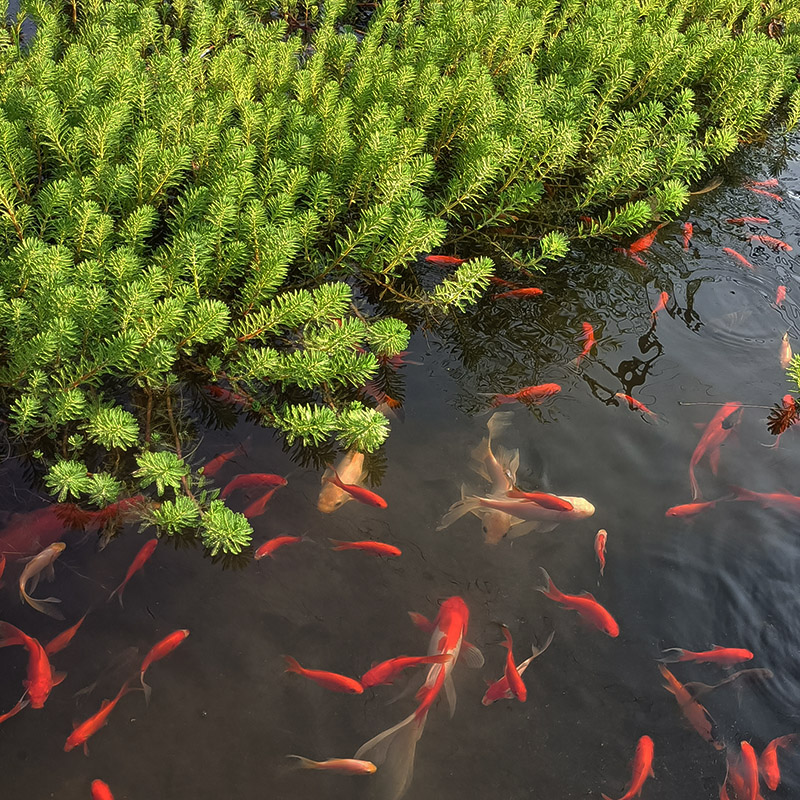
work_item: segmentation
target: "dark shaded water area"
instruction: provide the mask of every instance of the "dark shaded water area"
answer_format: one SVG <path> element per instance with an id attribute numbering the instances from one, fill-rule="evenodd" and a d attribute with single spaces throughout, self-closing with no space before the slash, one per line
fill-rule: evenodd
<path id="1" fill-rule="evenodd" d="M 687 726 L 656 668 L 661 648 L 679 646 L 701 651 L 717 644 L 754 650 L 753 666 L 770 668 L 775 677 L 759 685 L 720 689 L 705 700 L 723 743 L 751 742 L 758 751 L 776 736 L 800 731 L 800 532 L 796 516 L 750 503 L 727 502 L 691 519 L 664 518 L 667 507 L 690 502 L 688 463 L 702 431 L 719 407 L 685 402 L 772 405 L 791 389 L 778 359 L 782 335 L 800 351 L 800 276 L 793 262 L 800 243 L 800 139 L 750 151 L 732 165 L 724 187 L 696 198 L 683 217 L 695 226 L 688 252 L 682 249 L 680 220 L 664 227 L 641 268 L 603 244 L 577 252 L 538 281 L 546 295 L 532 301 L 484 301 L 470 313 L 412 341 L 405 380 L 405 421 L 394 421 L 380 490 L 389 507 L 382 511 L 352 501 L 329 516 L 316 509 L 321 473 L 295 465 L 270 433 L 242 421 L 228 430 L 207 430 L 195 458 L 203 462 L 247 439 L 247 451 L 219 472 L 220 486 L 240 471 L 278 472 L 290 478 L 255 524 L 256 544 L 276 535 L 308 533 L 310 540 L 240 569 L 223 569 L 195 550 L 162 544 L 125 590 L 125 607 L 105 601 L 148 536 L 132 526 L 100 552 L 95 537 L 71 532 L 51 583 L 35 594 L 60 596 L 67 623 L 57 623 L 20 604 L 16 587 L 20 566 L 10 563 L 0 595 L 1 616 L 44 642 L 91 609 L 71 646 L 51 659 L 67 676 L 40 711 L 28 709 L 0 726 L 2 798 L 88 798 L 91 779 L 107 780 L 117 798 L 381 798 L 379 776 L 353 778 L 287 769 L 286 753 L 319 759 L 352 756 L 360 744 L 413 711 L 413 696 L 387 705 L 415 675 L 358 696 L 331 693 L 283 670 L 282 654 L 291 654 L 305 666 L 359 676 L 376 660 L 425 653 L 429 638 L 410 623 L 407 610 L 434 617 L 444 597 L 463 596 L 471 613 L 468 637 L 487 657 L 483 669 L 453 668 L 459 703 L 451 720 L 443 702 L 434 707 L 418 747 L 410 799 L 621 797 L 636 743 L 646 733 L 655 741 L 655 777 L 644 786 L 644 798 L 717 798 L 726 759 Z M 519 484 L 587 498 L 597 509 L 592 518 L 487 546 L 478 519 L 468 515 L 440 533 L 434 529 L 465 483 L 474 489 L 486 488 L 468 466 L 470 452 L 485 434 L 490 394 L 555 381 L 563 391 L 539 406 L 508 405 L 514 419 L 501 441 L 520 450 Z M 765 426 L 766 409 L 745 408 L 741 423 L 723 446 L 716 478 L 704 463 L 696 470 L 705 499 L 727 496 L 732 486 L 800 494 L 800 429 L 787 431 L 776 450 Z M 73 720 L 83 720 L 114 694 L 151 645 L 178 627 L 192 630 L 188 641 L 147 673 L 153 690 L 149 707 L 139 691 L 123 697 L 107 725 L 89 741 L 90 755 L 62 750 Z M 502 677 L 504 659 L 497 621 L 509 625 L 518 662 L 555 629 L 553 644 L 525 673 L 529 700 L 480 705 L 486 682 Z M 540 564 L 565 592 L 591 591 L 617 618 L 622 634 L 612 640 L 534 591 Z M 0 710 L 11 708 L 20 696 L 27 657 L 16 647 L 0 651 Z M 12 458 L 4 463 L 6 514 L 43 505 Z M 402 548 L 397 560 L 329 550 L 328 539 L 377 539 Z M 780 754 L 784 780 L 774 797 L 799 796 L 800 752 Z M 716 665 L 677 664 L 673 671 L 683 681 L 717 682 L 729 672 Z M 601 580 L 591 544 L 599 527 L 608 530 L 608 564 Z M 599 346 L 576 367 L 583 321 L 593 324 Z M 745 238 L 752 233 L 781 237 L 796 249 L 780 255 Z M 776 176 L 782 204 L 740 185 Z M 614 393 L 631 394 L 659 415 L 658 422 L 629 409 Z M 726 217 L 765 216 L 771 223 L 735 228 Z M 749 272 L 721 251 L 735 247 L 756 266 Z M 653 325 L 651 312 L 662 290 L 671 298 Z M 773 303 L 780 284 L 789 290 L 781 308 Z M 73 696 L 97 680 L 94 691 Z"/>

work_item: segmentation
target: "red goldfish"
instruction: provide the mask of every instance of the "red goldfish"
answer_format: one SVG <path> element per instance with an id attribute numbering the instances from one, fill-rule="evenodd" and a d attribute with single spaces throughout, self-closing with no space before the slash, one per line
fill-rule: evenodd
<path id="1" fill-rule="evenodd" d="M 713 474 L 717 473 L 720 451 L 720 447 L 730 433 L 736 423 L 733 417 L 741 411 L 741 404 L 733 401 L 724 404 L 714 416 L 705 430 L 690 460 L 689 473 L 693 501 L 697 501 L 700 497 L 700 492 L 694 470 L 704 456 L 708 453 L 710 466 Z"/>
<path id="2" fill-rule="evenodd" d="M 514 289 L 498 294 L 493 295 L 492 299 L 516 299 L 533 297 L 542 295 L 544 290 L 534 287 L 528 287 L 526 288 L 522 288 Z"/>
<path id="3" fill-rule="evenodd" d="M 124 604 L 122 598 L 125 587 L 134 574 L 140 570 L 151 557 L 158 543 L 158 538 L 153 538 L 144 544 L 131 563 L 122 582 L 109 596 L 108 601 L 112 599 L 114 595 L 117 595 L 121 606 Z"/>
<path id="4" fill-rule="evenodd" d="M 749 262 L 744 256 L 733 249 L 728 247 L 723 247 L 723 251 L 741 264 L 749 269 L 754 270 L 755 268 L 752 263 Z"/>
<path id="5" fill-rule="evenodd" d="M 459 266 L 465 262 L 465 260 L 457 257 L 444 255 L 429 255 L 424 258 L 426 262 L 435 264 L 441 266 Z"/>
<path id="6" fill-rule="evenodd" d="M 113 796 L 109 787 L 106 783 L 96 778 L 91 785 L 92 800 L 114 800 Z"/>
<path id="7" fill-rule="evenodd" d="M 597 560 L 600 565 L 600 575 L 603 576 L 606 563 L 606 555 L 607 533 L 605 529 L 600 529 L 597 533 L 594 542 L 594 550 Z"/>
<path id="8" fill-rule="evenodd" d="M 682 224 L 683 236 L 683 250 L 688 251 L 690 243 L 693 233 L 693 226 L 691 222 L 687 222 Z"/>
<path id="9" fill-rule="evenodd" d="M 287 480 L 283 477 L 278 475 L 258 473 L 248 473 L 235 476 L 222 490 L 220 494 L 220 498 L 224 499 L 237 489 L 259 487 L 282 487 L 287 485 Z"/>
<path id="10" fill-rule="evenodd" d="M 343 482 L 334 468 L 330 467 L 333 471 L 333 476 L 328 476 L 324 479 L 351 495 L 356 500 L 364 504 L 384 509 L 387 508 L 387 502 L 381 497 L 375 493 L 357 484 L 349 484 Z"/>
<path id="11" fill-rule="evenodd" d="M 323 687 L 332 691 L 353 694 L 362 694 L 364 689 L 360 682 L 351 678 L 336 673 L 318 670 L 304 669 L 292 656 L 283 656 L 287 665 L 286 672 L 295 673 L 311 680 Z"/>
<path id="12" fill-rule="evenodd" d="M 237 405 L 248 410 L 252 404 L 252 400 L 238 393 L 227 390 L 217 385 L 208 385 L 206 387 L 212 397 L 230 405 Z"/>
<path id="13" fill-rule="evenodd" d="M 489 276 L 489 282 L 494 285 L 502 286 L 511 289 L 515 289 L 522 288 L 518 284 L 501 278 L 496 276 Z"/>
<path id="14" fill-rule="evenodd" d="M 515 696 L 510 687 L 508 679 L 505 675 L 496 682 L 489 684 L 482 700 L 482 705 L 487 706 L 501 699 L 511 699 Z M 517 675 L 522 676 L 532 661 L 544 652 L 549 646 L 554 636 L 554 630 L 550 634 L 544 645 L 540 648 L 532 647 L 532 655 L 516 667 Z"/>
<path id="15" fill-rule="evenodd" d="M 641 737 L 637 745 L 632 767 L 632 775 L 628 790 L 619 800 L 631 800 L 640 794 L 643 786 L 648 777 L 654 777 L 652 766 L 654 754 L 654 744 L 652 739 L 646 735 Z M 602 794 L 603 800 L 612 800 L 607 795 Z"/>
<path id="16" fill-rule="evenodd" d="M 790 245 L 783 241 L 774 237 L 765 235 L 752 235 L 748 237 L 748 241 L 757 241 L 767 246 L 776 251 L 782 250 L 783 251 L 788 252 L 793 249 Z"/>
<path id="17" fill-rule="evenodd" d="M 757 188 L 753 186 L 748 186 L 744 188 L 746 188 L 753 192 L 770 198 L 778 202 L 783 202 L 783 197 L 777 194 Z"/>
<path id="18" fill-rule="evenodd" d="M 554 395 L 561 391 L 561 386 L 555 383 L 546 383 L 538 385 L 525 387 L 512 394 L 494 394 L 492 400 L 492 406 L 496 407 L 507 403 L 520 402 L 524 404 L 537 404 Z"/>
<path id="19" fill-rule="evenodd" d="M 184 642 L 190 633 L 188 629 L 180 629 L 170 634 L 154 645 L 144 658 L 140 668 L 140 681 L 145 694 L 146 701 L 148 704 L 151 692 L 151 687 L 145 683 L 144 678 L 147 669 L 154 663 L 162 659 L 168 655 Z"/>
<path id="20" fill-rule="evenodd" d="M 636 399 L 626 394 L 619 392 L 615 393 L 615 397 L 625 400 L 628 404 L 631 410 L 635 410 L 646 414 L 657 419 L 657 415 L 642 403 Z"/>
<path id="21" fill-rule="evenodd" d="M 223 453 L 217 456 L 206 464 L 202 469 L 203 475 L 210 477 L 215 476 L 219 471 L 223 465 L 240 453 L 244 453 L 244 446 L 241 444 L 229 451 Z"/>
<path id="22" fill-rule="evenodd" d="M 506 665 L 505 663 L 504 677 L 510 690 L 517 699 L 521 702 L 525 702 L 527 698 L 527 689 L 521 676 L 517 670 L 513 656 L 513 644 L 511 634 L 507 627 L 503 625 L 502 629 L 505 640 L 501 645 L 507 648 Z"/>
<path id="23" fill-rule="evenodd" d="M 329 539 L 334 546 L 332 549 L 335 551 L 358 550 L 376 555 L 389 557 L 402 555 L 401 549 L 385 543 L 374 541 L 361 541 L 349 542 L 332 539 Z"/>
<path id="24" fill-rule="evenodd" d="M 650 248 L 655 240 L 657 234 L 660 229 L 666 225 L 666 223 L 661 223 L 653 230 L 644 236 L 634 241 L 628 248 L 634 254 L 644 251 Z"/>
<path id="25" fill-rule="evenodd" d="M 675 697 L 679 707 L 684 716 L 690 724 L 701 737 L 719 750 L 723 749 L 722 745 L 715 741 L 712 730 L 712 720 L 706 709 L 694 699 L 684 685 L 680 683 L 670 670 L 662 664 L 659 664 L 659 669 L 666 682 L 663 686 Z"/>
<path id="26" fill-rule="evenodd" d="M 420 657 L 410 657 L 402 656 L 387 660 L 374 666 L 363 675 L 360 681 L 363 686 L 369 688 L 374 686 L 391 684 L 400 673 L 409 668 L 427 664 L 442 664 L 452 659 L 450 654 L 437 654 Z"/>
<path id="27" fill-rule="evenodd" d="M 88 614 L 88 611 L 75 624 L 53 638 L 45 647 L 45 651 L 49 656 L 57 653 L 64 649 L 69 645 Z"/>
<path id="28" fill-rule="evenodd" d="M 664 310 L 669 299 L 669 295 L 666 291 L 662 291 L 659 296 L 659 300 L 655 308 L 652 310 L 651 314 L 654 318 L 660 310 Z"/>
<path id="29" fill-rule="evenodd" d="M 302 756 L 289 754 L 285 757 L 298 759 L 300 763 L 300 768 L 335 772 L 350 775 L 361 775 L 372 774 L 376 772 L 377 768 L 375 764 L 371 762 L 357 759 L 346 759 L 338 758 L 328 759 L 322 762 L 309 759 Z"/>
<path id="30" fill-rule="evenodd" d="M 263 514 L 269 501 L 279 487 L 276 486 L 251 503 L 243 510 L 242 514 L 248 519 L 254 518 Z"/>
<path id="31" fill-rule="evenodd" d="M 628 248 L 622 247 L 615 247 L 614 250 L 621 253 L 636 263 L 641 266 L 647 266 L 647 265 L 643 258 L 635 252 Z"/>
<path id="32" fill-rule="evenodd" d="M 95 512 L 83 512 L 89 516 L 88 521 L 97 524 L 104 524 L 106 523 L 146 500 L 143 495 L 136 495 L 131 497 L 121 499 Z"/>
<path id="33" fill-rule="evenodd" d="M 82 745 L 86 755 L 88 755 L 88 739 L 105 726 L 111 713 L 122 697 L 130 691 L 129 682 L 126 681 L 113 700 L 103 700 L 99 711 L 82 723 L 76 726 L 65 742 L 64 751 L 68 752 L 78 746 Z"/>
<path id="34" fill-rule="evenodd" d="M 559 511 L 571 511 L 575 508 L 572 503 L 558 496 L 549 493 L 533 491 L 524 491 L 517 489 L 512 489 L 506 492 L 507 498 L 516 499 L 527 500 L 547 509 Z"/>
<path id="35" fill-rule="evenodd" d="M 776 187 L 780 184 L 777 178 L 771 178 L 763 181 L 749 181 L 745 184 L 748 188 L 753 186 L 770 187 Z"/>
<path id="36" fill-rule="evenodd" d="M 583 322 L 581 339 L 584 343 L 583 348 L 575 363 L 579 363 L 585 356 L 587 356 L 594 347 L 596 342 L 593 326 L 588 322 Z"/>
<path id="37" fill-rule="evenodd" d="M 759 780 L 758 759 L 752 746 L 747 741 L 741 741 L 740 774 L 743 780 L 744 788 L 744 796 L 739 800 L 758 800 L 759 796 Z"/>
<path id="38" fill-rule="evenodd" d="M 749 650 L 738 648 L 726 648 L 714 644 L 712 650 L 698 652 L 690 651 L 679 648 L 670 648 L 666 649 L 660 661 L 667 663 L 687 662 L 689 661 L 701 663 L 715 663 L 725 666 L 729 666 L 746 661 L 752 660 L 754 654 Z"/>
<path id="39" fill-rule="evenodd" d="M 786 296 L 787 287 L 784 285 L 779 285 L 776 291 L 776 296 L 775 301 L 776 305 L 780 306 L 784 300 Z"/>
<path id="40" fill-rule="evenodd" d="M 300 536 L 279 536 L 269 540 L 261 545 L 256 551 L 254 557 L 257 561 L 267 556 L 272 557 L 274 552 L 285 545 L 298 543 L 302 541 L 304 537 Z"/>
<path id="41" fill-rule="evenodd" d="M 29 636 L 19 629 L 7 622 L 0 622 L 0 646 L 21 645 L 28 651 L 27 677 L 23 683 L 32 708 L 37 709 L 42 708 L 53 687 L 61 683 L 67 675 L 63 673 L 57 673 L 53 671 L 45 650 L 37 639 Z"/>
<path id="42" fill-rule="evenodd" d="M 765 493 L 755 492 L 738 487 L 731 487 L 735 494 L 736 501 L 747 501 L 759 503 L 763 507 L 774 507 L 786 512 L 796 513 L 800 513 L 800 497 L 785 493 Z"/>
<path id="43" fill-rule="evenodd" d="M 780 771 L 777 756 L 777 748 L 780 747 L 786 749 L 796 741 L 798 735 L 790 734 L 772 740 L 764 749 L 759 759 L 759 771 L 766 785 L 771 791 L 775 791 L 778 787 L 780 783 Z"/>
<path id="44" fill-rule="evenodd" d="M 770 222 L 770 220 L 766 218 L 762 217 L 758 217 L 744 216 L 746 217 L 732 218 L 727 219 L 727 223 L 738 225 L 740 226 L 746 223 L 760 223 L 765 224 Z"/>
<path id="45" fill-rule="evenodd" d="M 619 626 L 610 613 L 601 605 L 595 599 L 590 593 L 586 592 L 579 595 L 567 595 L 557 589 L 549 575 L 544 568 L 540 567 L 544 585 L 534 587 L 550 599 L 571 610 L 575 611 L 588 622 L 614 639 L 619 636 Z"/>
<path id="46" fill-rule="evenodd" d="M 715 507 L 718 501 L 714 501 L 702 502 L 680 505 L 669 508 L 664 515 L 667 517 L 686 517 L 693 516 L 705 510 Z"/>

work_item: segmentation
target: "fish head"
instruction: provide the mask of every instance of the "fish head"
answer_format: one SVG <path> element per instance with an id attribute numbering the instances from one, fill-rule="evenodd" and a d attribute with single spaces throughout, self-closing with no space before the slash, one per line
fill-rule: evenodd
<path id="1" fill-rule="evenodd" d="M 320 492 L 317 503 L 317 508 L 324 513 L 331 513 L 337 510 L 347 502 L 352 499 L 351 495 L 335 486 L 333 483 L 327 483 Z"/>
<path id="2" fill-rule="evenodd" d="M 491 509 L 489 509 L 481 515 L 482 527 L 484 535 L 484 541 L 488 544 L 495 545 L 508 534 L 511 525 L 512 517 L 507 513 Z"/>
<path id="3" fill-rule="evenodd" d="M 583 497 L 559 496 L 564 500 L 572 504 L 572 511 L 562 512 L 571 519 L 584 519 L 590 517 L 595 514 L 595 509 L 594 505 Z"/>

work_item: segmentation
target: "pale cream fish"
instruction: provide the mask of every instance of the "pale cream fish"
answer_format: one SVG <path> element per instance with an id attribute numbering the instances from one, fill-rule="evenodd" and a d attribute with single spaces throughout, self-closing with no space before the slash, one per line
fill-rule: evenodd
<path id="1" fill-rule="evenodd" d="M 360 484 L 365 477 L 364 462 L 364 454 L 355 450 L 350 450 L 342 456 L 333 469 L 329 468 L 324 472 L 321 481 L 323 485 L 318 498 L 317 508 L 324 513 L 332 513 L 349 501 L 353 499 L 352 495 L 328 480 L 337 473 L 342 483 L 349 484 Z"/>
<path id="2" fill-rule="evenodd" d="M 65 616 L 57 609 L 49 604 L 61 603 L 60 599 L 53 597 L 41 599 L 31 597 L 27 591 L 34 592 L 43 573 L 48 580 L 53 580 L 54 576 L 53 562 L 60 556 L 66 546 L 63 542 L 55 542 L 29 560 L 19 578 L 19 586 L 20 600 L 36 610 L 55 619 L 63 620 Z"/>
<path id="3" fill-rule="evenodd" d="M 783 368 L 786 369 L 792 361 L 793 355 L 792 349 L 789 340 L 788 330 L 782 338 L 782 341 L 780 351 L 780 363 Z"/>

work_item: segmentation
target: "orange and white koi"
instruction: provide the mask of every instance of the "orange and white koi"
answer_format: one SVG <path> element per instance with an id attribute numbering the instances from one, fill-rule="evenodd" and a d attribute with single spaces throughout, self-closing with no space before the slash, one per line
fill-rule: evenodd
<path id="1" fill-rule="evenodd" d="M 606 563 L 607 530 L 601 528 L 597 533 L 594 542 L 594 549 L 595 555 L 600 566 L 600 575 L 603 576 Z"/>
<path id="2" fill-rule="evenodd" d="M 544 291 L 540 288 L 534 287 L 526 287 L 514 289 L 498 294 L 492 296 L 492 300 L 505 299 L 517 299 L 534 297 L 543 295 Z"/>
<path id="3" fill-rule="evenodd" d="M 54 672 L 44 649 L 38 640 L 26 634 L 18 628 L 6 622 L 0 622 L 0 646 L 22 645 L 28 652 L 27 678 L 23 683 L 32 708 L 37 709 L 42 708 L 53 688 L 64 680 L 67 674 Z"/>
<path id="4" fill-rule="evenodd" d="M 660 660 L 664 663 L 693 662 L 702 663 L 713 663 L 728 666 L 751 660 L 755 656 L 751 651 L 741 648 L 728 648 L 714 645 L 712 650 L 696 652 L 678 648 L 671 648 L 665 649 Z"/>
<path id="5" fill-rule="evenodd" d="M 332 483 L 338 488 L 348 493 L 356 500 L 364 504 L 379 508 L 385 509 L 388 505 L 385 499 L 368 489 L 357 484 L 349 484 L 342 481 L 335 468 L 330 467 L 333 471 L 333 475 L 325 478 L 328 482 Z"/>
<path id="6" fill-rule="evenodd" d="M 665 310 L 667 302 L 669 301 L 669 295 L 666 291 L 662 291 L 659 296 L 659 300 L 655 308 L 652 310 L 651 315 L 655 318 L 659 311 Z"/>
<path id="7" fill-rule="evenodd" d="M 337 551 L 357 550 L 375 555 L 387 557 L 394 557 L 402 555 L 402 551 L 396 547 L 382 542 L 374 541 L 343 541 L 330 538 L 330 542 L 334 545 L 332 550 Z"/>
<path id="8" fill-rule="evenodd" d="M 581 339 L 584 343 L 582 350 L 575 362 L 577 365 L 583 358 L 589 354 L 596 344 L 594 329 L 590 322 L 583 322 Z"/>
<path id="9" fill-rule="evenodd" d="M 561 386 L 555 383 L 547 383 L 543 384 L 525 387 L 511 394 L 493 394 L 491 405 L 494 407 L 509 403 L 518 402 L 529 405 L 538 404 L 561 391 Z"/>
<path id="10" fill-rule="evenodd" d="M 153 538 L 144 544 L 131 563 L 121 584 L 108 596 L 108 602 L 117 594 L 121 607 L 123 604 L 123 593 L 128 583 L 135 573 L 142 569 L 152 555 L 158 544 L 158 538 Z"/>
<path id="11" fill-rule="evenodd" d="M 234 490 L 244 488 L 265 487 L 269 488 L 276 487 L 283 487 L 287 485 L 287 481 L 283 476 L 271 474 L 257 473 L 246 473 L 237 475 L 225 485 L 220 494 L 221 499 L 228 497 Z"/>
<path id="12" fill-rule="evenodd" d="M 691 222 L 687 222 L 682 224 L 683 237 L 683 250 L 688 251 L 693 233 L 693 226 Z"/>
<path id="13" fill-rule="evenodd" d="M 292 656 L 283 656 L 287 666 L 285 672 L 297 674 L 308 679 L 329 690 L 342 693 L 355 694 L 363 694 L 364 688 L 359 681 L 340 674 L 326 671 L 303 668 Z"/>
<path id="14" fill-rule="evenodd" d="M 755 216 L 744 216 L 746 217 L 730 218 L 726 220 L 729 224 L 741 226 L 747 223 L 755 223 L 766 224 L 771 221 L 767 218 Z"/>
<path id="15" fill-rule="evenodd" d="M 550 599 L 569 609 L 577 612 L 580 616 L 599 630 L 611 637 L 615 638 L 619 636 L 619 625 L 612 616 L 590 593 L 586 592 L 579 595 L 569 595 L 562 592 L 556 587 L 546 570 L 540 566 L 541 574 L 544 584 L 533 587 Z"/>
<path id="16" fill-rule="evenodd" d="M 384 661 L 370 668 L 360 679 L 362 686 L 369 688 L 374 686 L 391 684 L 402 671 L 413 667 L 431 664 L 441 664 L 450 660 L 452 656 L 448 654 L 436 654 L 426 656 L 414 657 L 401 656 Z"/>
<path id="17" fill-rule="evenodd" d="M 142 662 L 140 669 L 140 682 L 145 695 L 146 702 L 149 703 L 149 699 L 151 694 L 151 687 L 144 680 L 145 673 L 152 664 L 164 658 L 172 652 L 186 640 L 190 633 L 189 629 L 180 629 L 171 633 L 155 644 L 147 654 Z"/>
<path id="18" fill-rule="evenodd" d="M 84 752 L 88 757 L 88 740 L 107 724 L 109 716 L 124 695 L 131 691 L 128 680 L 121 688 L 113 700 L 103 700 L 99 711 L 80 724 L 76 726 L 65 742 L 64 751 L 68 752 L 78 746 L 83 746 Z"/>
<path id="19" fill-rule="evenodd" d="M 335 472 L 345 484 L 359 484 L 364 478 L 365 473 L 364 466 L 364 454 L 355 450 L 350 450 L 345 453 L 335 466 L 326 470 L 321 479 L 322 486 L 317 503 L 317 508 L 324 513 L 331 513 L 335 511 L 347 502 L 354 499 L 353 495 L 337 487 L 334 482 L 326 480 Z"/>
<path id="20" fill-rule="evenodd" d="M 304 536 L 287 536 L 275 537 L 262 544 L 256 551 L 254 555 L 255 560 L 259 560 L 265 557 L 273 557 L 274 552 L 285 545 L 298 543 L 304 540 Z"/>
<path id="21" fill-rule="evenodd" d="M 689 475 L 693 501 L 697 501 L 701 495 L 695 475 L 695 468 L 703 457 L 708 453 L 712 473 L 716 475 L 719 461 L 720 447 L 728 436 L 738 420 L 738 415 L 742 408 L 741 403 L 733 401 L 724 404 L 714 416 L 706 428 L 691 457 L 689 469 Z"/>
<path id="22" fill-rule="evenodd" d="M 778 285 L 776 292 L 775 305 L 779 306 L 782 304 L 786 296 L 787 288 L 785 285 Z"/>
<path id="23" fill-rule="evenodd" d="M 766 785 L 771 791 L 775 791 L 780 784 L 780 771 L 778 762 L 777 751 L 779 747 L 785 749 L 793 745 L 797 738 L 797 734 L 790 734 L 773 739 L 764 749 L 758 761 L 759 771 Z"/>
<path id="24" fill-rule="evenodd" d="M 265 512 L 268 503 L 279 487 L 280 486 L 275 486 L 263 495 L 248 505 L 241 513 L 248 519 L 251 519 L 261 515 Z"/>
<path id="25" fill-rule="evenodd" d="M 429 255 L 424 258 L 426 262 L 442 266 L 459 266 L 465 262 L 465 260 L 457 257 L 444 255 Z"/>
<path id="26" fill-rule="evenodd" d="M 667 517 L 688 517 L 693 516 L 707 510 L 715 507 L 718 501 L 711 501 L 694 503 L 679 505 L 669 508 L 664 515 Z"/>
<path id="27" fill-rule="evenodd" d="M 521 676 L 517 670 L 513 656 L 513 644 L 511 634 L 509 630 L 506 626 L 501 626 L 505 640 L 502 644 L 507 650 L 506 662 L 504 672 L 504 677 L 513 696 L 521 702 L 527 701 L 527 689 Z"/>
<path id="28" fill-rule="evenodd" d="M 618 800 L 631 800 L 640 795 L 643 786 L 648 777 L 654 777 L 653 767 L 654 745 L 652 738 L 646 735 L 639 738 L 632 766 L 632 776 L 627 792 Z M 602 794 L 603 800 L 612 800 L 606 794 Z"/>
<path id="29" fill-rule="evenodd" d="M 793 248 L 787 243 L 777 238 L 765 235 L 752 235 L 747 237 L 749 241 L 757 241 L 767 246 L 776 251 L 781 251 L 790 252 Z"/>
<path id="30" fill-rule="evenodd" d="M 625 400 L 628 404 L 630 409 L 644 413 L 654 418 L 657 418 L 657 414 L 648 408 L 642 403 L 629 395 L 619 392 L 615 393 L 615 397 Z"/>
<path id="31" fill-rule="evenodd" d="M 42 572 L 47 570 L 52 577 L 53 571 L 53 563 L 61 554 L 67 546 L 62 542 L 55 542 L 46 548 L 27 563 L 19 578 L 19 592 L 21 601 L 43 614 L 50 616 L 56 619 L 63 620 L 64 616 L 58 609 L 52 608 L 49 604 L 62 602 L 59 598 L 51 597 L 40 599 L 30 597 L 27 591 L 28 582 L 32 581 L 31 591 L 35 590 Z"/>
<path id="32" fill-rule="evenodd" d="M 782 368 L 787 369 L 793 358 L 793 354 L 789 339 L 788 331 L 782 336 L 779 358 Z"/>
<path id="33" fill-rule="evenodd" d="M 45 647 L 45 652 L 49 655 L 53 655 L 65 649 L 70 643 L 88 615 L 88 610 L 75 624 L 53 638 Z"/>
<path id="34" fill-rule="evenodd" d="M 300 768 L 327 771 L 340 773 L 348 775 L 364 775 L 376 773 L 377 767 L 373 762 L 357 759 L 334 758 L 323 761 L 315 761 L 302 756 L 290 754 L 285 757 L 289 758 L 298 759 Z"/>
<path id="35" fill-rule="evenodd" d="M 95 779 L 91 785 L 91 792 L 92 800 L 115 800 L 109 786 L 101 780 Z"/>
<path id="36" fill-rule="evenodd" d="M 739 262 L 742 265 L 751 270 L 755 270 L 754 265 L 744 256 L 740 253 L 733 249 L 728 247 L 723 247 L 722 250 L 732 258 Z"/>
<path id="37" fill-rule="evenodd" d="M 686 688 L 665 665 L 659 663 L 659 670 L 666 681 L 664 686 L 675 698 L 682 713 L 689 723 L 702 738 L 713 745 L 716 749 L 720 750 L 724 747 L 715 740 L 713 733 L 713 721 L 705 708 L 695 700 Z"/>
<path id="38" fill-rule="evenodd" d="M 510 687 L 509 682 L 505 674 L 502 678 L 488 685 L 485 693 L 482 699 L 482 705 L 487 706 L 501 699 L 514 699 L 514 694 Z M 552 631 L 542 647 L 538 648 L 532 645 L 532 655 L 516 667 L 517 674 L 521 677 L 533 660 L 546 651 L 553 639 L 554 635 L 554 631 Z"/>

